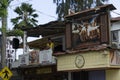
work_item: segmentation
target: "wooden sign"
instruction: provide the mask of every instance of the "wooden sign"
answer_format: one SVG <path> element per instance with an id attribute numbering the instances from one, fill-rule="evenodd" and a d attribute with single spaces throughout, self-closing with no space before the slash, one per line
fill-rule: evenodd
<path id="1" fill-rule="evenodd" d="M 70 28 L 70 27 L 66 26 L 66 43 L 67 41 L 66 47 L 70 48 L 77 49 L 87 48 L 91 46 L 98 45 L 105 43 L 105 44 L 109 44 L 109 22 L 108 13 L 107 12 L 101 13 L 95 14 L 81 18 L 79 18 L 69 24 L 72 24 L 68 26 L 71 26 L 71 29 Z M 70 32 L 71 31 L 71 34 Z M 68 43 L 69 42 L 71 43 Z"/>

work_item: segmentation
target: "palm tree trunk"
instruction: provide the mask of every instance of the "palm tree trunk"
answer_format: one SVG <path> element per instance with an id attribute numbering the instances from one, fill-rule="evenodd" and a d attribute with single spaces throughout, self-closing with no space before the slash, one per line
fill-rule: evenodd
<path id="1" fill-rule="evenodd" d="M 1 59 L 2 67 L 3 69 L 6 65 L 6 31 L 7 21 L 7 17 L 3 17 L 2 20 L 2 48 Z"/>
<path id="2" fill-rule="evenodd" d="M 1 8 L 3 9 L 2 14 L 0 17 L 1 17 L 2 21 L 2 49 L 1 58 L 2 68 L 3 68 L 7 65 L 6 62 L 6 36 L 7 22 L 7 17 L 8 13 L 7 12 L 7 8 L 12 0 L 0 0 L 1 2 Z"/>

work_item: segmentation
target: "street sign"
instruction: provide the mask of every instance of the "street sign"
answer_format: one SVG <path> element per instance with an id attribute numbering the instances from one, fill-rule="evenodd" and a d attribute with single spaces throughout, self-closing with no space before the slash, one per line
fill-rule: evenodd
<path id="1" fill-rule="evenodd" d="M 13 75 L 9 68 L 7 67 L 5 67 L 1 70 L 0 75 L 3 80 L 9 80 L 12 75 Z"/>

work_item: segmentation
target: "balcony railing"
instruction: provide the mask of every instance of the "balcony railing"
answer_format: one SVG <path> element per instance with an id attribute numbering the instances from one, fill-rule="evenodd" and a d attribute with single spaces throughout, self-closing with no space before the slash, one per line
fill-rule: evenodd
<path id="1" fill-rule="evenodd" d="M 41 50 L 43 51 L 35 50 L 30 52 L 26 54 L 19 55 L 19 59 L 18 62 L 13 62 L 12 65 L 13 69 L 15 67 L 22 66 L 27 65 L 25 66 L 30 65 L 49 65 L 56 64 L 56 59 L 53 55 L 52 57 L 53 51 L 50 49 L 46 50 Z"/>

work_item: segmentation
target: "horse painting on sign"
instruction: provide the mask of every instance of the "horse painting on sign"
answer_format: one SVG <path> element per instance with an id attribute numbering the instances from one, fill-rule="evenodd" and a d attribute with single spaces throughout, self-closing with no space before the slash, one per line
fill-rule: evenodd
<path id="1" fill-rule="evenodd" d="M 72 39 L 73 43 L 72 41 L 73 47 L 77 47 L 75 48 L 79 47 L 83 48 L 84 46 L 84 48 L 89 46 L 90 45 L 96 45 L 100 43 L 101 37 L 101 27 L 100 23 L 101 25 L 100 20 L 100 16 L 96 15 L 94 16 L 89 17 L 91 18 L 81 19 L 80 18 L 79 23 L 72 23 L 72 32 L 73 38 Z"/>
<path id="2" fill-rule="evenodd" d="M 87 21 L 82 23 L 83 24 L 73 23 L 72 26 L 72 33 L 75 34 L 79 34 L 80 38 L 80 41 L 83 42 L 95 40 L 100 39 L 100 25 L 98 25 L 96 21 L 95 22 L 95 18 L 94 21 L 90 22 Z"/>

